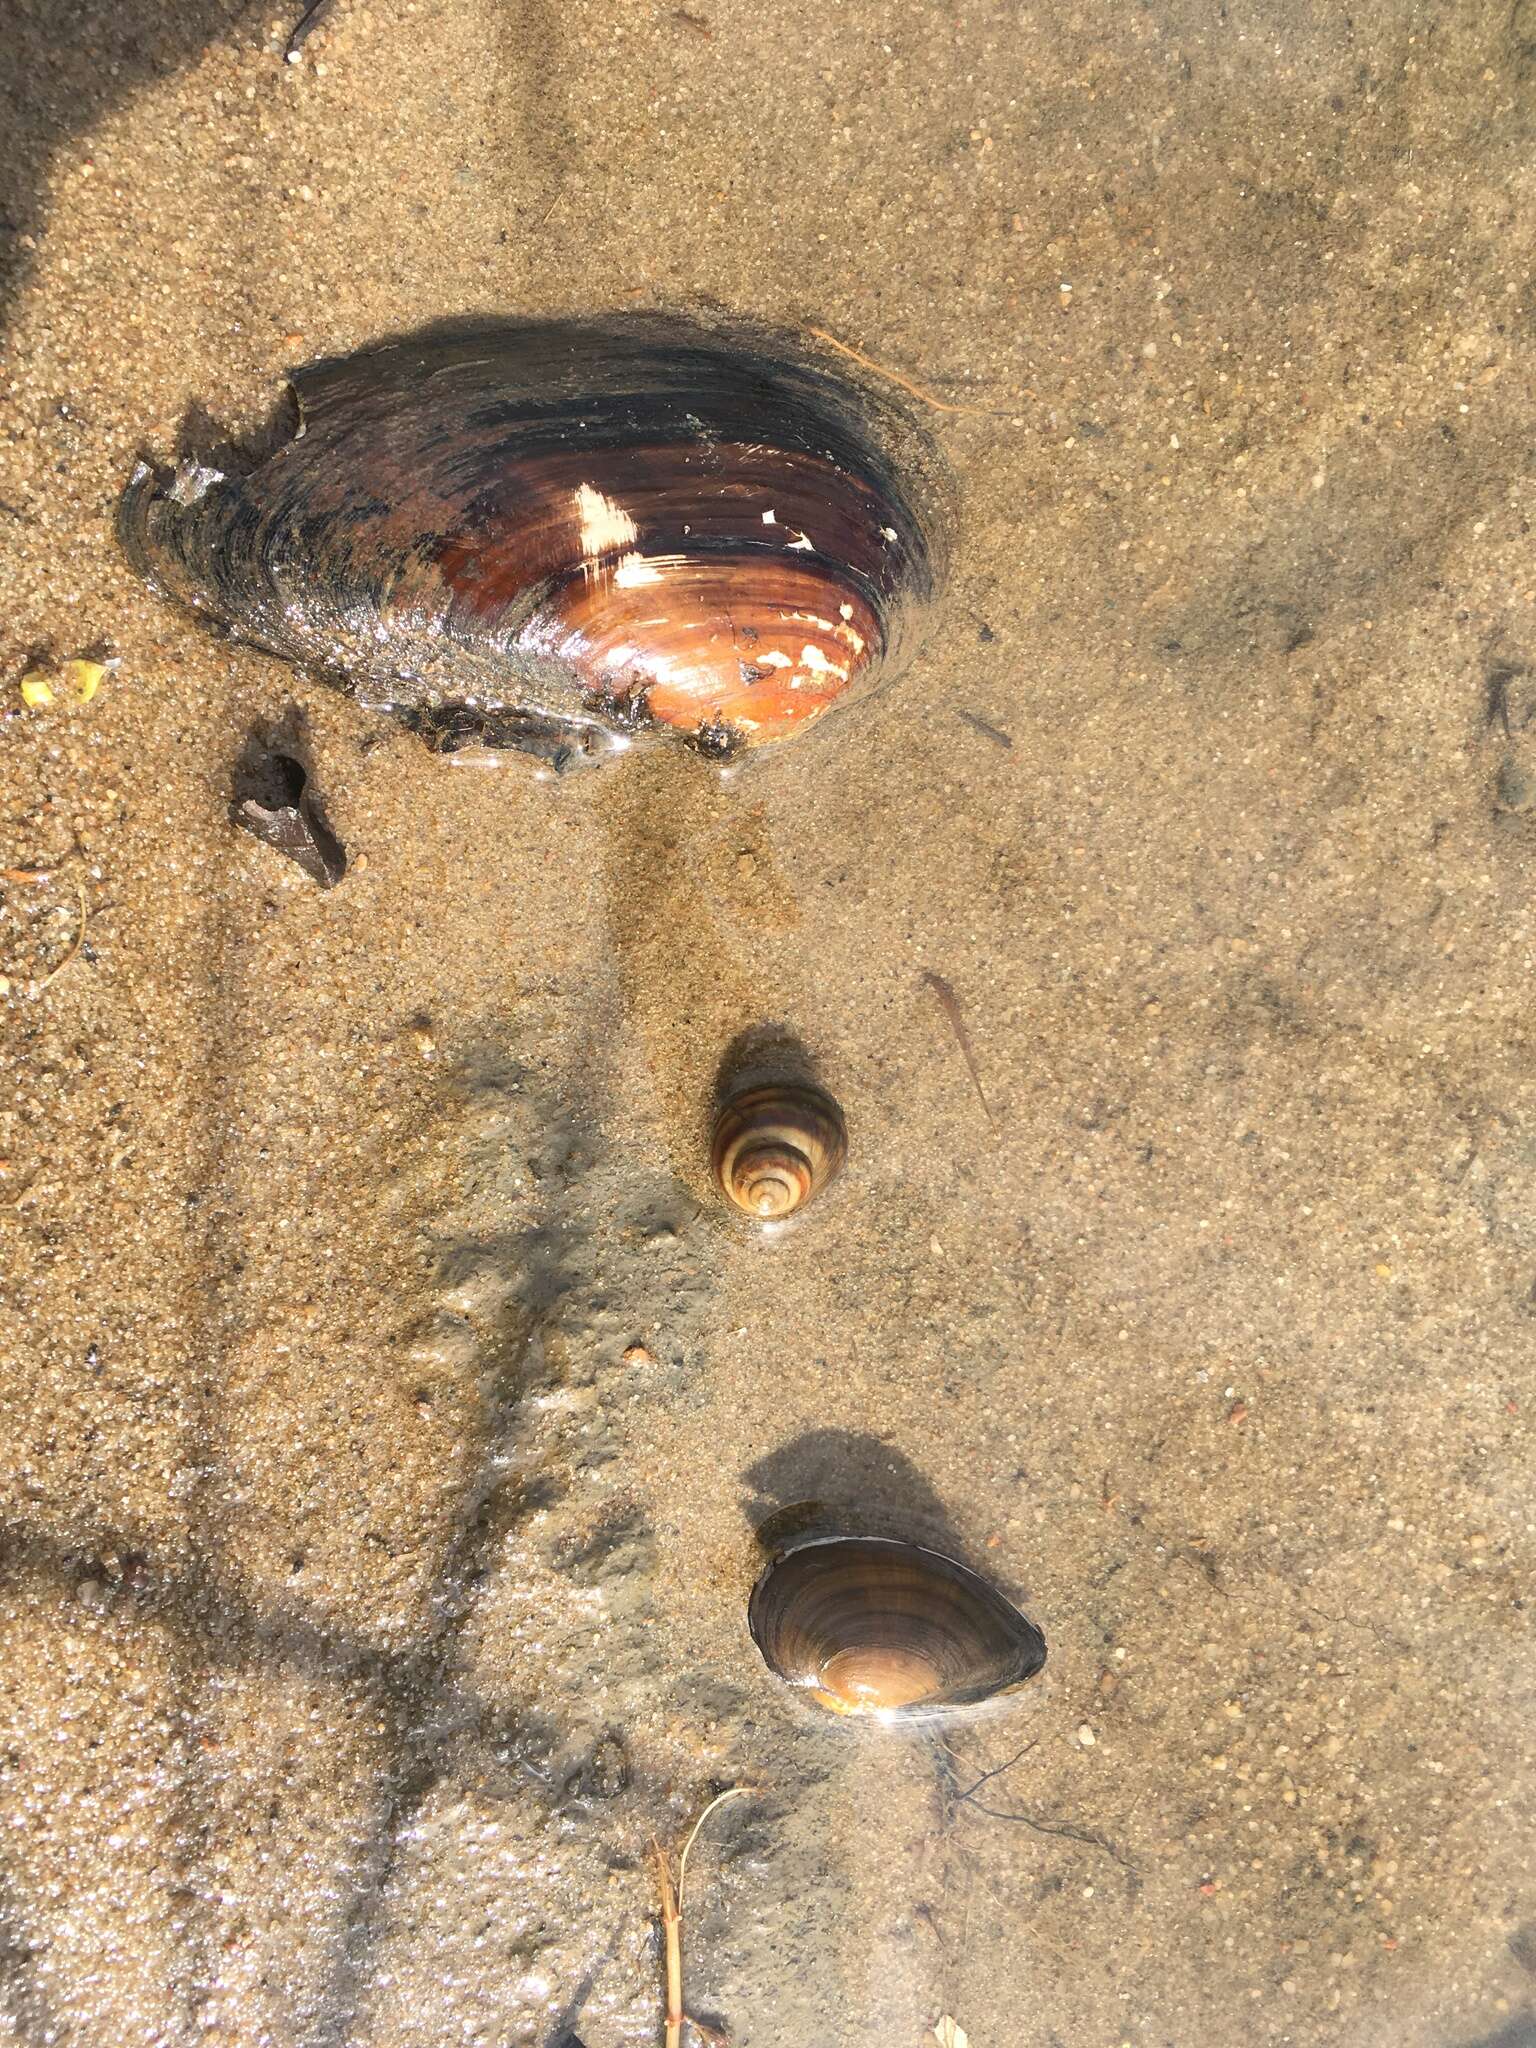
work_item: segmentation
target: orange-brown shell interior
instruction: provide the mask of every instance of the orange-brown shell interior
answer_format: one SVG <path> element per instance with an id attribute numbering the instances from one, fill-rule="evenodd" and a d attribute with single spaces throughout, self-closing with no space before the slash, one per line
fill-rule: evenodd
<path id="1" fill-rule="evenodd" d="M 748 746 L 790 735 L 868 678 L 888 649 L 880 592 L 898 581 L 897 534 L 880 524 L 879 505 L 870 487 L 820 457 L 759 446 L 688 443 L 587 452 L 563 448 L 521 465 L 514 492 L 485 512 L 475 530 L 444 543 L 436 565 L 468 620 L 500 624 L 515 655 L 557 662 L 573 671 L 594 703 L 631 708 L 652 721 L 695 732 L 717 725 Z"/>
<path id="2" fill-rule="evenodd" d="M 716 721 L 733 727 L 747 743 L 784 736 L 824 711 L 855 682 L 878 643 L 879 624 L 868 604 L 818 571 L 766 556 L 722 561 L 683 557 L 637 558 L 625 566 L 598 565 L 591 574 L 571 579 L 524 628 L 519 642 L 531 652 L 556 654 L 577 667 L 603 697 L 627 701 L 639 692 L 652 719 L 691 731 Z"/>

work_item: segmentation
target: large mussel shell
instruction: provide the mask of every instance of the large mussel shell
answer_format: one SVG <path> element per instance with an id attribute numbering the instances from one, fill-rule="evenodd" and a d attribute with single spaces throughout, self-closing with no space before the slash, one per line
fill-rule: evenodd
<path id="1" fill-rule="evenodd" d="M 240 637 L 339 681 L 361 701 L 408 721 L 436 747 L 516 746 L 569 762 L 610 752 L 638 729 L 672 730 L 717 757 L 793 734 L 888 676 L 911 649 L 915 617 L 935 589 L 943 546 L 939 499 L 902 465 L 925 441 L 889 401 L 790 354 L 686 325 L 637 320 L 506 325 L 423 337 L 296 370 L 297 434 L 241 475 L 227 462 L 186 461 L 172 474 L 141 464 L 120 504 L 119 535 L 133 563 L 159 590 L 217 618 Z"/>
<path id="2" fill-rule="evenodd" d="M 957 1561 L 909 1542 L 873 1536 L 815 1538 L 790 1544 L 771 1560 L 752 1590 L 748 1614 L 750 1630 L 770 1669 L 829 1709 L 843 1715 L 912 1718 L 978 1704 L 1023 1683 L 1044 1666 L 1045 1638 L 990 1583 Z"/>

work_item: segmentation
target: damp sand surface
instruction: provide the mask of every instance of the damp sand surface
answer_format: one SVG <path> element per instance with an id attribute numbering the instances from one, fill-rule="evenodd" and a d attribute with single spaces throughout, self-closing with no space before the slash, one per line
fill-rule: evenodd
<path id="1" fill-rule="evenodd" d="M 342 0 L 285 64 L 295 8 L 7 0 L 0 508 L 0 1002 L 0 2043 L 639 2048 L 662 2037 L 652 1838 L 674 1844 L 715 1789 L 756 1787 L 715 1814 L 689 1865 L 688 2000 L 743 2048 L 918 2048 L 949 2014 L 977 2048 L 1471 2048 L 1536 2041 L 1530 1616 L 1536 1141 L 1531 1002 L 1536 823 L 1535 27 L 1526 8 L 1164 1 L 1148 8 Z M 157 604 L 115 553 L 110 510 L 138 451 L 168 452 L 188 418 L 254 427 L 295 363 L 451 315 L 567 316 L 631 306 L 820 328 L 920 382 L 964 498 L 956 576 L 924 655 L 882 698 L 734 778 L 659 749 L 566 785 L 450 767 L 335 694 Z M 1047 1671 L 1012 1709 L 916 1739 L 800 1714 L 762 1671 L 743 1625 L 756 1520 L 806 1495 L 897 1515 L 981 1561 L 1047 1633 Z M 700 1177 L 705 1105 L 725 1048 L 765 1022 L 801 1038 L 850 1118 L 849 1169 L 820 1214 L 768 1245 L 723 1228 Z M 294 715 L 351 868 L 329 892 L 229 823 L 231 773 L 255 726 Z M 21 705 L 25 669 L 103 644 L 118 660 L 90 704 Z"/>

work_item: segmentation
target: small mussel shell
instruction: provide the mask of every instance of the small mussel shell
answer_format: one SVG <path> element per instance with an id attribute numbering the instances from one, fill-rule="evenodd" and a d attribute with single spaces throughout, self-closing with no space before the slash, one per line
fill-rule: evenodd
<path id="1" fill-rule="evenodd" d="M 864 1536 L 815 1539 L 786 1548 L 769 1563 L 752 1590 L 748 1614 L 750 1631 L 771 1670 L 838 1715 L 910 1718 L 974 1705 L 1019 1685 L 1039 1671 L 1045 1660 L 1045 1638 L 992 1585 L 957 1561 L 906 1541 Z"/>
<path id="2" fill-rule="evenodd" d="M 298 432 L 241 475 L 233 461 L 185 462 L 173 473 L 140 464 L 119 507 L 118 534 L 132 562 L 157 589 L 224 622 L 237 636 L 335 679 L 362 702 L 409 722 L 436 750 L 515 746 L 564 767 L 611 754 L 642 729 L 674 732 L 715 758 L 794 734 L 886 678 L 911 649 L 914 620 L 938 581 L 941 525 L 899 472 L 897 409 L 826 370 L 738 337 L 642 319 L 510 325 L 425 337 L 297 369 Z"/>
<path id="3" fill-rule="evenodd" d="M 749 1088 L 726 1101 L 716 1117 L 710 1161 L 716 1183 L 729 1204 L 759 1222 L 782 1221 L 800 1210 L 835 1178 L 847 1155 L 846 1131 L 841 1112 L 831 1098 L 810 1085 L 778 1083 Z"/>

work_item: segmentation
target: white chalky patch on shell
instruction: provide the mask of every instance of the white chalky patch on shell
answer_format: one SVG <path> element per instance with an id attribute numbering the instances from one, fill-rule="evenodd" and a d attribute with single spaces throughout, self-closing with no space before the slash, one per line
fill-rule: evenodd
<path id="1" fill-rule="evenodd" d="M 659 583 L 662 579 L 662 570 L 657 564 L 637 554 L 630 554 L 621 558 L 614 571 L 613 580 L 617 587 L 626 589 Z"/>
<path id="2" fill-rule="evenodd" d="M 581 542 L 584 554 L 590 558 L 628 545 L 638 538 L 636 523 L 622 506 L 591 485 L 581 484 L 574 491 L 575 506 L 581 529 Z"/>
<path id="3" fill-rule="evenodd" d="M 817 647 L 807 642 L 802 648 L 800 658 L 800 665 L 813 672 L 834 675 L 846 680 L 847 668 L 834 663 Z"/>

